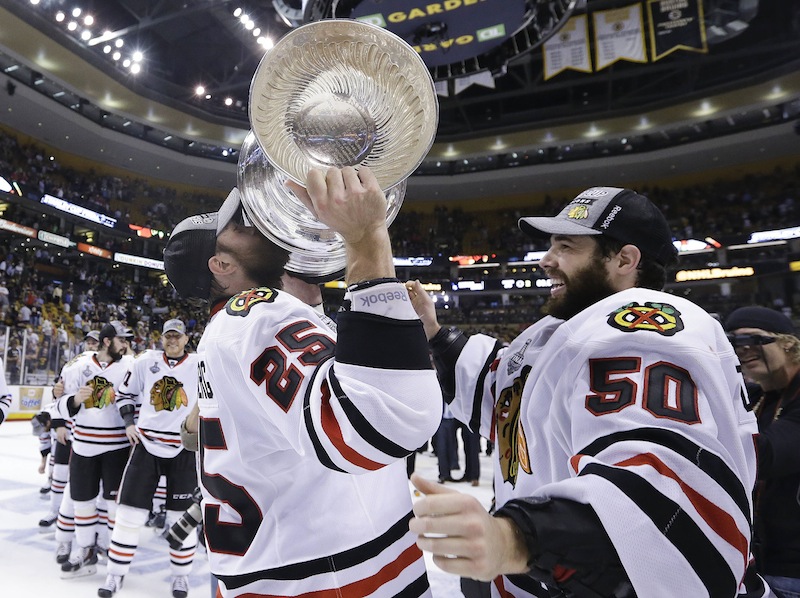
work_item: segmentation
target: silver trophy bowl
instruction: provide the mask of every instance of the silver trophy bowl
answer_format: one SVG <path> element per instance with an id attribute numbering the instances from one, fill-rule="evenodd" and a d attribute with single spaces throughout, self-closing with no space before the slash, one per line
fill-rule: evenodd
<path id="1" fill-rule="evenodd" d="M 244 210 L 249 220 L 264 235 L 276 244 L 291 253 L 286 269 L 294 273 L 322 279 L 344 269 L 346 264 L 344 241 L 340 235 L 318 221 L 285 184 L 289 177 L 272 165 L 259 145 L 254 134 L 251 130 L 246 137 L 241 149 L 238 165 L 237 180 Z M 387 199 L 387 225 L 393 221 L 402 204 L 406 189 L 406 181 L 404 180 L 385 191 Z"/>
<path id="2" fill-rule="evenodd" d="M 308 171 L 313 168 L 369 166 L 384 191 L 406 179 L 421 163 L 433 143 L 438 123 L 438 106 L 434 84 L 428 69 L 416 51 L 398 36 L 380 27 L 354 20 L 326 19 L 299 27 L 281 38 L 263 58 L 257 68 L 250 87 L 249 114 L 252 130 L 269 163 L 295 182 L 305 186 Z"/>

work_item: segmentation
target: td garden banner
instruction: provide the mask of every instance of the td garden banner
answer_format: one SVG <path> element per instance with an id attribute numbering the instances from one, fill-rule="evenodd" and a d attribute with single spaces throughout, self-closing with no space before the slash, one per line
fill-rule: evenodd
<path id="1" fill-rule="evenodd" d="M 592 30 L 590 35 L 586 14 L 570 18 L 560 30 L 543 44 L 544 80 L 550 79 L 567 69 L 593 73 L 590 49 L 594 47 L 594 70 L 599 71 L 621 60 L 639 63 L 648 63 L 648 53 L 645 43 L 645 15 L 649 26 L 650 59 L 654 62 L 678 50 L 707 52 L 701 0 L 647 0 L 644 16 L 642 2 L 614 9 L 592 12 Z"/>

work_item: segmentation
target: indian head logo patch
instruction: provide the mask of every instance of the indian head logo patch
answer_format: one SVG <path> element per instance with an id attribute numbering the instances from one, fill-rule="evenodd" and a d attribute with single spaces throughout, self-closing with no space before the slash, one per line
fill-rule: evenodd
<path id="1" fill-rule="evenodd" d="M 528 454 L 527 443 L 520 421 L 520 403 L 525 382 L 531 369 L 529 365 L 522 368 L 519 377 L 515 378 L 510 386 L 500 392 L 495 408 L 494 416 L 496 429 L 496 438 L 500 469 L 504 481 L 508 482 L 515 488 L 520 467 L 527 473 L 531 473 L 531 462 Z"/>
<path id="2" fill-rule="evenodd" d="M 664 336 L 671 336 L 684 329 L 684 325 L 679 311 L 671 305 L 664 303 L 649 302 L 641 303 L 632 302 L 619 308 L 609 315 L 608 324 L 624 332 L 632 332 L 640 330 L 655 332 Z"/>
<path id="3" fill-rule="evenodd" d="M 95 376 L 86 383 L 92 387 L 92 392 L 91 397 L 83 404 L 87 408 L 103 408 L 115 403 L 116 397 L 113 384 L 102 376 Z"/>
<path id="4" fill-rule="evenodd" d="M 226 305 L 225 309 L 228 314 L 243 317 L 248 315 L 253 306 L 262 303 L 273 303 L 278 292 L 270 288 L 262 287 L 243 292 L 231 298 Z"/>
<path id="5" fill-rule="evenodd" d="M 580 220 L 587 219 L 589 214 L 588 206 L 584 205 L 575 205 L 569 209 L 567 214 L 567 218 L 571 219 Z"/>
<path id="6" fill-rule="evenodd" d="M 162 410 L 173 411 L 182 407 L 188 407 L 188 399 L 182 383 L 175 378 L 170 376 L 166 376 L 154 384 L 151 390 L 150 402 L 154 407 L 157 412 Z"/>

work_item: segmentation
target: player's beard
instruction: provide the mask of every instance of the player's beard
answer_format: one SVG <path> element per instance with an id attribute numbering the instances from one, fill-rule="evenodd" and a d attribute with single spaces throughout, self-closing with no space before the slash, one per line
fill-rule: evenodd
<path id="1" fill-rule="evenodd" d="M 554 271 L 563 282 L 565 286 L 564 291 L 559 297 L 550 297 L 541 309 L 542 313 L 564 320 L 569 319 L 588 307 L 616 292 L 611 285 L 602 257 L 595 256 L 589 264 L 569 277 L 559 271 Z"/>
<path id="2" fill-rule="evenodd" d="M 125 349 L 119 350 L 118 351 L 113 344 L 108 346 L 107 352 L 109 356 L 114 362 L 119 361 L 123 357 Z"/>

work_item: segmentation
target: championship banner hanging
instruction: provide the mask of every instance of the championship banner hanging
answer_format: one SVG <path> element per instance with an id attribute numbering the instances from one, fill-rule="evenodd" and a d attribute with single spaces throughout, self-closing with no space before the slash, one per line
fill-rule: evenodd
<path id="1" fill-rule="evenodd" d="M 677 50 L 682 50 L 707 53 L 707 47 L 703 16 L 702 0 L 647 0 L 647 6 L 649 17 L 652 58 L 654 62 Z"/>
<path id="2" fill-rule="evenodd" d="M 567 69 L 590 73 L 592 69 L 589 47 L 586 14 L 570 18 L 559 31 L 543 44 L 544 79 L 547 80 Z"/>
<path id="3" fill-rule="evenodd" d="M 636 4 L 631 6 L 610 10 L 600 11 L 593 13 L 593 21 L 595 42 L 596 70 L 601 70 L 620 60 L 643 63 L 647 62 L 644 44 L 644 31 L 642 17 L 641 4 Z"/>

